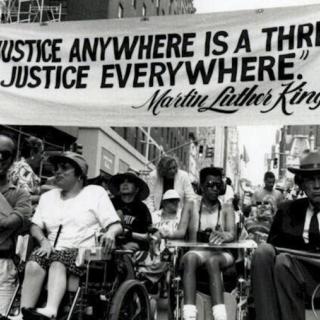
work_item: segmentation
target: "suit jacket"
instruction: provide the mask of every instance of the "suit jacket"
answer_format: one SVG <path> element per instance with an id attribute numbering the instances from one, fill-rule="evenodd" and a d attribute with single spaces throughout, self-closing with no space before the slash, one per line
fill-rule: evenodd
<path id="1" fill-rule="evenodd" d="M 156 169 L 150 173 L 148 180 L 148 184 L 150 191 L 150 195 L 145 201 L 145 202 L 149 209 L 151 213 L 155 211 L 160 209 L 161 202 L 163 193 L 163 178 L 158 175 Z M 178 170 L 177 174 L 175 175 L 174 182 L 174 188 L 180 196 L 180 209 L 186 200 L 195 200 L 195 195 L 187 172 L 182 170 Z"/>
<path id="2" fill-rule="evenodd" d="M 306 214 L 309 204 L 308 198 L 303 198 L 297 200 L 289 201 L 285 202 L 280 205 L 276 214 L 273 221 L 270 231 L 267 242 L 268 242 L 275 246 L 280 247 L 288 248 L 298 250 L 304 250 L 308 251 L 311 250 L 309 244 L 304 242 L 303 236 L 303 232 Z"/>

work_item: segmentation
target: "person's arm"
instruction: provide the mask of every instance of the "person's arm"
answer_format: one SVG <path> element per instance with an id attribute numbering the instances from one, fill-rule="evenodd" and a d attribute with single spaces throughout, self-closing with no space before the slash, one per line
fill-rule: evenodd
<path id="1" fill-rule="evenodd" d="M 192 213 L 193 207 L 193 201 L 188 201 L 184 207 L 182 211 L 180 221 L 177 230 L 171 234 L 170 234 L 166 237 L 169 239 L 183 239 L 185 236 L 187 232 Z"/>
<path id="2" fill-rule="evenodd" d="M 235 217 L 235 213 L 233 209 L 231 203 L 224 208 L 222 210 L 224 214 L 224 231 L 223 229 L 224 235 L 224 241 L 222 242 L 231 242 L 235 240 L 236 236 Z"/>
<path id="3" fill-rule="evenodd" d="M 184 185 L 185 193 L 185 197 L 187 201 L 193 201 L 195 198 L 195 193 L 190 180 L 188 174 L 186 174 L 185 179 Z"/>
<path id="4" fill-rule="evenodd" d="M 6 217 L 0 217 L 0 228 L 6 230 L 10 229 L 14 231 L 20 228 L 28 229 L 30 225 L 30 221 L 32 210 L 30 198 L 30 194 L 26 191 L 22 189 L 18 189 L 15 200 L 15 203 L 12 208 L 12 212 Z"/>
<path id="5" fill-rule="evenodd" d="M 15 230 L 19 228 L 22 224 L 22 220 L 18 215 L 12 214 L 6 217 L 1 217 L 0 220 L 0 229 L 3 230 L 8 230 L 10 229 L 14 231 Z"/>
<path id="6" fill-rule="evenodd" d="M 118 221 L 108 226 L 106 231 L 103 233 L 100 239 L 100 245 L 104 246 L 107 253 L 111 251 L 115 246 L 115 242 L 116 236 L 120 235 L 123 231 L 122 225 L 121 225 L 120 221 Z"/>
<path id="7" fill-rule="evenodd" d="M 188 231 L 188 237 L 189 241 L 197 241 L 197 235 L 199 224 L 199 209 L 197 205 L 197 201 L 195 200 L 189 203 L 191 203 L 191 209 L 189 218 Z"/>
<path id="8" fill-rule="evenodd" d="M 49 257 L 54 248 L 52 246 L 49 240 L 47 239 L 42 230 L 39 226 L 35 224 L 31 224 L 30 230 L 30 234 L 37 240 L 40 246 L 39 248 L 35 250 L 35 253 L 41 256 L 44 256 Z"/>
<path id="9" fill-rule="evenodd" d="M 140 205 L 140 209 L 141 219 L 139 223 L 141 224 L 140 228 L 140 232 L 132 232 L 132 238 L 133 240 L 144 241 L 148 241 L 150 240 L 150 236 L 153 232 L 154 231 L 152 227 L 152 218 L 149 209 L 146 204 L 142 202 Z"/>
<path id="10" fill-rule="evenodd" d="M 149 212 L 153 212 L 157 210 L 155 204 L 155 197 L 154 199 L 155 188 L 157 177 L 157 175 L 153 172 L 151 172 L 149 178 L 147 178 L 147 183 L 150 191 L 149 195 L 145 201 L 144 199 L 144 202 L 147 206 L 149 210 Z"/>
<path id="11" fill-rule="evenodd" d="M 251 199 L 251 205 L 254 206 L 257 204 L 257 191 L 253 193 Z"/>
<path id="12" fill-rule="evenodd" d="M 236 237 L 235 216 L 234 209 L 233 211 L 232 205 L 228 204 L 224 205 L 221 210 L 223 225 L 223 230 L 219 231 L 212 231 L 209 241 L 210 243 L 217 244 L 226 243 L 234 241 Z"/>
<path id="13" fill-rule="evenodd" d="M 282 229 L 282 225 L 283 209 L 281 208 L 279 208 L 274 217 L 271 226 L 268 236 L 267 242 L 275 246 L 283 246 L 283 242 L 284 242 L 282 235 L 283 234 Z"/>

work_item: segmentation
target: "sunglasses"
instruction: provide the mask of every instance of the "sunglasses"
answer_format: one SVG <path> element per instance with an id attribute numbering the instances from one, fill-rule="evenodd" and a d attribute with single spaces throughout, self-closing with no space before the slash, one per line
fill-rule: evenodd
<path id="1" fill-rule="evenodd" d="M 262 202 L 258 201 L 257 203 L 256 201 L 256 205 L 267 205 L 270 203 L 268 201 L 264 201 Z"/>
<path id="2" fill-rule="evenodd" d="M 12 157 L 13 156 L 12 152 L 8 151 L 0 151 L 0 161 L 5 161 Z"/>
<path id="3" fill-rule="evenodd" d="M 215 187 L 219 189 L 222 187 L 222 183 L 220 182 L 208 181 L 210 182 L 208 182 L 203 186 L 206 188 L 211 188 Z"/>

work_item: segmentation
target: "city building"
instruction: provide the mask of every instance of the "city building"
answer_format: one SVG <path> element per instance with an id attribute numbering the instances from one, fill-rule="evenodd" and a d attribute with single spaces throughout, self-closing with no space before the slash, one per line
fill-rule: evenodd
<path id="1" fill-rule="evenodd" d="M 150 128 L 132 127 L 92 128 L 83 128 L 66 127 L 57 129 L 71 136 L 77 144 L 82 146 L 82 153 L 89 161 L 89 178 L 101 174 L 109 176 L 119 172 L 124 172 L 130 168 L 146 174 L 151 171 L 163 153 L 175 156 L 179 163 L 180 168 L 196 174 L 196 167 L 194 161 L 197 150 L 190 135 L 192 128 L 160 128 L 154 127 Z M 193 0 L 89 0 L 46 0 L 42 1 L 32 0 L 9 0 L 3 8 L 3 22 L 11 23 L 18 22 L 28 22 L 65 21 L 99 19 L 119 19 L 133 17 L 141 17 L 171 15 L 190 14 L 194 13 Z M 63 140 L 55 142 L 64 149 L 71 149 L 71 144 L 66 145 Z M 47 140 L 40 132 L 33 134 Z M 24 128 L 28 131 L 31 128 Z M 33 127 L 35 131 L 37 127 Z"/>
<path id="2" fill-rule="evenodd" d="M 166 15 L 191 14 L 195 12 L 192 0 L 107 0 L 103 1 L 99 0 L 67 0 L 67 9 L 66 20 L 78 20 L 101 19 L 110 19 L 119 18 L 138 17 L 157 16 Z"/>
<path id="3" fill-rule="evenodd" d="M 310 150 L 319 149 L 320 145 L 320 126 L 314 125 L 292 125 L 288 126 L 284 126 L 276 133 L 276 142 L 271 151 L 271 155 L 269 159 L 269 168 L 276 173 L 276 176 L 281 180 L 291 179 L 293 175 L 288 172 L 287 167 L 290 166 L 298 166 L 300 158 L 305 151 Z"/>

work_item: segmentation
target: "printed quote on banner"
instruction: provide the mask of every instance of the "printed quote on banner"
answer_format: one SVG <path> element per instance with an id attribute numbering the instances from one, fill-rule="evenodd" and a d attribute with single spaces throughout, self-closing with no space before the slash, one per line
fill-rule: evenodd
<path id="1" fill-rule="evenodd" d="M 251 12 L 252 18 L 242 12 L 221 15 L 217 14 L 198 16 L 156 18 L 145 21 L 134 19 L 123 21 L 105 20 L 90 22 L 77 22 L 46 26 L 9 26 L 0 31 L 0 94 L 6 104 L 10 104 L 10 97 L 15 96 L 24 101 L 32 99 L 34 105 L 44 106 L 55 103 L 65 109 L 66 114 L 73 115 L 79 106 L 87 107 L 91 120 L 101 121 L 101 109 L 109 119 L 121 115 L 141 116 L 151 120 L 176 114 L 180 117 L 207 117 L 216 116 L 230 117 L 234 114 L 251 111 L 261 115 L 271 114 L 284 116 L 297 115 L 317 110 L 320 105 L 320 87 L 317 74 L 319 70 L 320 23 L 317 19 L 317 6 L 302 13 L 298 9 L 293 17 L 287 9 L 270 9 L 266 12 Z"/>

